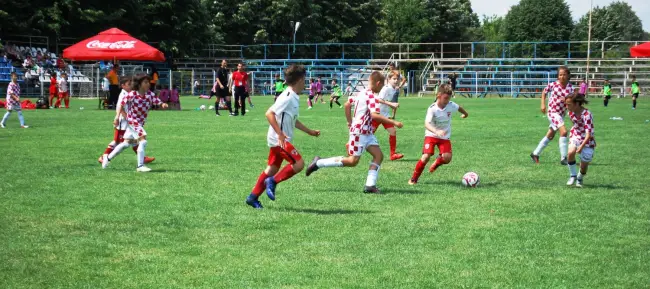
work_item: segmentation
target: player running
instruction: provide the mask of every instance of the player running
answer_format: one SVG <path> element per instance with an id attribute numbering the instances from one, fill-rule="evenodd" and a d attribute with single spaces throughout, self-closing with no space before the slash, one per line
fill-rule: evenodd
<path id="1" fill-rule="evenodd" d="M 394 118 L 395 112 L 399 105 L 398 103 L 391 101 L 395 98 L 396 90 L 399 90 L 399 72 L 395 70 L 389 72 L 387 84 L 381 90 L 379 94 L 380 111 L 382 115 L 388 118 Z M 388 133 L 389 133 L 390 161 L 398 160 L 404 157 L 404 155 L 400 153 L 396 153 L 396 148 L 397 140 L 395 127 L 390 123 L 385 123 L 381 124 Z M 380 126 L 379 122 L 373 121 L 373 126 L 375 130 Z"/>
<path id="2" fill-rule="evenodd" d="M 339 103 L 339 99 L 342 97 L 343 93 L 340 86 L 337 84 L 337 80 L 333 79 L 331 84 L 332 86 L 332 92 L 330 98 L 330 111 L 333 107 L 333 102 L 335 102 L 341 109 L 342 107 L 343 106 Z"/>

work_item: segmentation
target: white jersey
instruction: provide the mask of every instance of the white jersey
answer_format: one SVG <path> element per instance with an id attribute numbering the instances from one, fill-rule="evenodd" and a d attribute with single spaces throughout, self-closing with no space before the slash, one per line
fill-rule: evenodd
<path id="1" fill-rule="evenodd" d="M 448 140 L 451 136 L 451 114 L 459 110 L 459 105 L 451 101 L 444 108 L 439 108 L 436 102 L 430 106 L 427 111 L 426 118 L 426 122 L 430 124 L 438 130 L 443 130 L 445 133 L 445 135 L 441 137 L 436 135 L 432 132 L 425 128 L 425 136 L 428 137 L 435 137 L 435 138 Z"/>
<path id="2" fill-rule="evenodd" d="M 297 119 L 299 114 L 299 108 L 300 104 L 299 97 L 292 89 L 293 88 L 289 87 L 279 95 L 276 101 L 269 109 L 269 110 L 274 112 L 276 120 L 285 136 L 287 141 L 291 142 L 293 138 L 295 125 Z M 272 126 L 269 126 L 267 137 L 267 142 L 269 147 L 279 146 L 278 136 Z"/>
<path id="3" fill-rule="evenodd" d="M 388 102 L 392 101 L 394 95 L 396 90 L 390 85 L 385 85 L 380 92 L 378 98 Z M 388 117 L 392 116 L 392 110 L 388 105 L 384 104 L 380 104 L 380 111 L 382 115 Z"/>
<path id="4" fill-rule="evenodd" d="M 59 92 L 63 93 L 68 92 L 68 84 L 67 80 L 62 78 L 58 83 Z"/>
<path id="5" fill-rule="evenodd" d="M 125 130 L 128 125 L 128 122 L 126 118 L 120 113 L 118 119 L 118 125 L 116 128 L 119 130 Z M 123 89 L 122 89 L 120 94 L 119 95 L 117 104 L 119 105 L 123 100 L 129 93 Z M 128 112 L 128 102 L 122 106 L 122 110 L 126 112 L 127 110 Z"/>

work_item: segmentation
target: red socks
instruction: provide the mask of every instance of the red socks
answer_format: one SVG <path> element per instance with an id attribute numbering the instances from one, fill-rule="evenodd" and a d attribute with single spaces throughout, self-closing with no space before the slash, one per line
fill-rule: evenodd
<path id="1" fill-rule="evenodd" d="M 109 154 L 114 150 L 114 146 L 109 145 L 104 152 L 104 154 Z"/>
<path id="2" fill-rule="evenodd" d="M 390 154 L 393 155 L 396 153 L 396 144 L 397 140 L 396 139 L 396 135 L 389 135 L 389 136 Z"/>
<path id="3" fill-rule="evenodd" d="M 276 183 L 279 183 L 284 181 L 290 178 L 296 174 L 296 173 L 293 168 L 293 166 L 289 164 L 290 165 L 287 165 L 278 173 L 274 176 L 274 179 Z"/>
<path id="4" fill-rule="evenodd" d="M 437 157 L 433 165 L 430 168 L 430 172 L 432 172 L 438 168 L 440 166 L 444 164 L 443 161 L 442 157 Z"/>
<path id="5" fill-rule="evenodd" d="M 61 102 L 61 98 L 57 98 L 57 100 L 54 106 L 55 107 L 60 107 Z"/>
<path id="6" fill-rule="evenodd" d="M 64 98 L 65 107 L 68 108 L 69 108 L 69 98 L 65 97 L 67 98 Z"/>
<path id="7" fill-rule="evenodd" d="M 264 183 L 268 175 L 263 171 L 258 178 L 258 179 L 252 191 L 252 194 L 259 197 L 266 188 L 265 183 Z"/>
<path id="8" fill-rule="evenodd" d="M 415 182 L 418 180 L 424 170 L 426 163 L 421 160 L 419 160 L 414 170 L 411 180 Z"/>

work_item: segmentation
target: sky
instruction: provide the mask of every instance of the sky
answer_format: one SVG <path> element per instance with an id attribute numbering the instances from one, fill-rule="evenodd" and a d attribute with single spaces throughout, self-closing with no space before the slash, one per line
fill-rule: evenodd
<path id="1" fill-rule="evenodd" d="M 520 0 L 471 0 L 473 11 L 478 14 L 481 20 L 482 15 L 495 15 L 502 16 L 506 15 L 510 7 L 517 4 Z M 650 21 L 647 17 L 650 13 L 650 1 L 646 0 L 627 0 L 622 2 L 627 2 L 637 14 L 641 20 L 645 31 L 650 31 Z M 566 0 L 571 10 L 574 20 L 578 20 L 583 15 L 589 11 L 591 0 Z M 593 0 L 594 7 L 598 6 L 602 7 L 618 0 Z"/>

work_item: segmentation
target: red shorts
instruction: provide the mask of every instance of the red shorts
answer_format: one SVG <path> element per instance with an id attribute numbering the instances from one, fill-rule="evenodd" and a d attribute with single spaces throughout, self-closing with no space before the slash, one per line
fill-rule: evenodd
<path id="1" fill-rule="evenodd" d="M 381 123 L 382 126 L 386 129 L 392 128 L 395 126 L 391 123 Z M 379 127 L 380 123 L 376 121 L 373 120 L 372 122 L 372 126 L 375 132 L 378 127 Z"/>
<path id="2" fill-rule="evenodd" d="M 69 96 L 69 92 L 59 92 L 59 98 L 64 98 Z"/>
<path id="3" fill-rule="evenodd" d="M 291 143 L 285 141 L 285 147 L 284 149 L 279 146 L 271 147 L 270 150 L 267 165 L 272 166 L 280 167 L 283 161 L 285 160 L 291 164 L 294 164 L 302 159 L 302 157 L 298 151 L 294 147 Z"/>
<path id="4" fill-rule="evenodd" d="M 49 94 L 55 96 L 59 95 L 58 94 L 58 92 L 56 86 L 51 86 L 49 89 Z"/>
<path id="5" fill-rule="evenodd" d="M 452 153 L 452 148 L 450 140 L 440 139 L 433 137 L 425 137 L 423 149 L 423 154 L 435 155 L 434 154 L 435 152 L 433 147 L 438 146 L 439 154 L 450 153 Z"/>
<path id="6" fill-rule="evenodd" d="M 114 129 L 114 138 L 113 140 L 118 144 L 123 142 L 124 141 L 123 137 L 125 133 L 125 130 L 122 130 Z"/>

